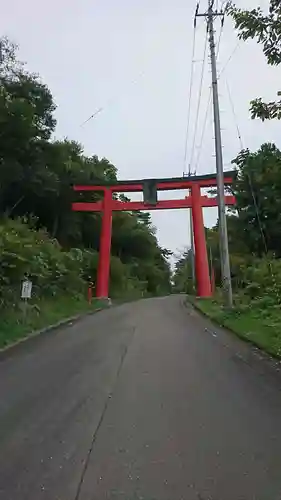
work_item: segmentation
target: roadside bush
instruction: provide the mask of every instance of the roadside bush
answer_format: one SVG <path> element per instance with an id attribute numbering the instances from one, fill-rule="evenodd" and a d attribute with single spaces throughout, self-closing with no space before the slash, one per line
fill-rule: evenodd
<path id="1" fill-rule="evenodd" d="M 254 300 L 260 299 L 260 305 L 269 306 L 280 302 L 281 292 L 281 259 L 272 259 L 264 258 L 262 259 L 257 259 L 253 260 L 252 265 L 243 269 L 244 293 Z"/>
<path id="2" fill-rule="evenodd" d="M 27 275 L 31 280 L 33 284 L 32 301 L 36 302 L 44 298 L 53 298 L 63 295 L 80 296 L 82 293 L 85 297 L 89 279 L 96 285 L 96 280 L 98 264 L 98 252 L 94 250 L 89 250 L 77 248 L 73 248 L 69 251 L 63 250 L 56 239 L 52 239 L 45 230 L 36 230 L 36 219 L 7 219 L 0 220 L 0 246 L 1 258 L 0 281 L 0 308 L 11 307 L 17 307 L 20 303 L 21 282 Z M 112 256 L 110 272 L 110 297 L 140 297 L 146 294 L 147 282 L 134 276 L 135 268 L 129 264 L 124 264 L 117 256 Z"/>
<path id="3" fill-rule="evenodd" d="M 0 246 L 1 258 L 0 281 L 0 307 L 11 304 L 15 304 L 19 299 L 21 282 L 27 274 L 32 281 L 36 293 L 41 296 L 55 296 L 61 292 L 67 293 L 81 293 L 85 286 L 83 278 L 83 269 L 84 259 L 83 252 L 73 248 L 70 252 L 64 252 L 56 240 L 50 238 L 46 232 L 42 230 L 37 231 L 33 228 L 24 220 L 20 220 L 4 219 L 0 224 Z"/>

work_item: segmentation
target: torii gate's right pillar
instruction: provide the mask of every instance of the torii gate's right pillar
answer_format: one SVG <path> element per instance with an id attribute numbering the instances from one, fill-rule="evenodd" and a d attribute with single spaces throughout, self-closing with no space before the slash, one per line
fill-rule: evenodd
<path id="1" fill-rule="evenodd" d="M 193 228 L 195 252 L 195 264 L 197 287 L 197 295 L 200 297 L 212 297 L 212 290 L 210 278 L 208 258 L 206 243 L 205 229 L 204 227 L 203 214 L 201 200 L 201 191 L 199 183 L 194 183 L 191 188 L 192 204 L 192 212 Z"/>

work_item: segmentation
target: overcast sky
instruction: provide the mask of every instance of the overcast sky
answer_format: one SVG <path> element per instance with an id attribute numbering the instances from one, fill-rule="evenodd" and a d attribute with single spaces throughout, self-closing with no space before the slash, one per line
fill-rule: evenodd
<path id="1" fill-rule="evenodd" d="M 7 35 L 20 45 L 20 58 L 26 62 L 28 69 L 39 73 L 52 92 L 57 106 L 57 138 L 68 137 L 79 141 L 84 145 L 86 153 L 108 158 L 118 169 L 120 179 L 181 176 L 184 168 L 184 156 L 193 32 L 193 17 L 196 0 L 79 0 L 51 0 L 40 5 L 36 0 L 9 0 L 1 9 L 0 26 L 2 35 Z M 280 146 L 281 124 L 277 122 L 263 123 L 249 119 L 249 100 L 255 97 L 275 99 L 281 74 L 280 69 L 267 66 L 260 47 L 254 42 L 245 43 L 241 42 L 222 74 L 219 85 L 225 169 L 229 169 L 231 161 L 240 150 L 239 140 L 227 89 L 228 83 L 244 145 L 252 149 L 258 148 L 263 142 L 273 141 Z M 153 222 L 157 227 L 160 244 L 176 252 L 190 243 L 188 213 L 183 210 L 153 212 Z M 195 68 L 187 160 L 191 157 L 205 38 L 205 22 L 200 18 L 196 32 Z M 197 172 L 201 174 L 215 171 L 212 109 L 210 105 L 204 141 Z M 237 40 L 231 21 L 227 19 L 222 33 L 218 61 L 218 72 L 223 69 L 236 46 Z M 192 169 L 195 166 L 210 89 L 210 66 L 207 58 Z M 204 213 L 206 226 L 211 226 L 217 219 L 216 209 L 209 209 Z M 238 0 L 237 5 L 249 8 L 257 5 L 256 0 Z M 85 125 L 80 125 L 101 106 L 104 110 Z M 268 8 L 267 0 L 257 0 L 259 5 Z M 220 23 L 216 20 L 217 38 L 220 31 Z M 206 9 L 206 0 L 201 2 L 201 10 Z M 171 193 L 167 196 L 177 197 L 183 193 Z"/>

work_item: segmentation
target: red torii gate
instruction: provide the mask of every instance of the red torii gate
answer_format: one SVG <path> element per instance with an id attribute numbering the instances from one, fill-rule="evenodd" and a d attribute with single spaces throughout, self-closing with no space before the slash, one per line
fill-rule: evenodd
<path id="1" fill-rule="evenodd" d="M 82 192 L 90 191 L 103 192 L 103 200 L 95 202 L 76 202 L 72 204 L 72 211 L 86 211 L 103 212 L 100 242 L 99 260 L 97 278 L 96 297 L 101 298 L 107 298 L 109 289 L 111 242 L 112 218 L 112 211 L 147 211 L 169 209 L 176 209 L 191 208 L 192 212 L 195 254 L 195 265 L 197 285 L 197 294 L 201 297 L 210 297 L 212 293 L 207 251 L 202 207 L 218 207 L 217 198 L 201 194 L 201 188 L 217 187 L 217 182 L 215 173 L 206 175 L 166 179 L 159 179 L 118 181 L 114 184 L 105 183 L 96 185 L 77 185 L 73 187 L 76 192 Z M 180 190 L 187 189 L 191 193 L 183 199 L 162 200 L 149 204 L 144 201 L 132 201 L 124 202 L 113 198 L 112 193 L 143 192 L 145 182 L 154 182 L 157 191 Z M 226 186 L 231 185 L 235 176 L 235 171 L 224 172 L 224 182 Z M 225 195 L 225 205 L 235 205 L 235 196 Z"/>

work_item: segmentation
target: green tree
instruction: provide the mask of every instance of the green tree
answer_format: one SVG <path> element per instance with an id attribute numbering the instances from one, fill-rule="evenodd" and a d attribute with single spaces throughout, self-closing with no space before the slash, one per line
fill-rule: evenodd
<path id="1" fill-rule="evenodd" d="M 256 39 L 258 43 L 262 45 L 264 55 L 270 65 L 279 65 L 281 62 L 281 4 L 279 0 L 270 0 L 269 11 L 266 15 L 260 7 L 251 10 L 247 10 L 236 7 L 233 3 L 229 3 L 228 12 L 234 20 L 236 29 L 238 30 L 238 37 L 245 41 L 249 39 Z M 281 120 L 281 100 L 274 101 L 266 103 L 260 97 L 251 101 L 250 108 L 252 118 L 260 118 L 263 120 L 276 118 Z M 279 96 L 280 94 L 280 89 L 277 89 Z"/>
<path id="2" fill-rule="evenodd" d="M 193 288 L 192 275 L 192 257 L 190 249 L 186 249 L 179 257 L 176 262 L 173 277 L 174 288 L 174 292 L 178 293 L 183 292 L 190 294 L 194 292 Z"/>
<path id="3" fill-rule="evenodd" d="M 23 241 L 34 241 L 35 246 L 42 254 L 42 258 L 34 258 L 34 262 L 43 266 L 47 276 L 53 273 L 54 262 L 50 262 L 48 248 L 54 255 L 54 261 L 63 262 L 61 270 L 62 276 L 69 263 L 69 271 L 77 272 L 79 277 L 96 279 L 97 259 L 102 213 L 74 213 L 71 209 L 72 201 L 97 201 L 101 199 L 101 193 L 89 192 L 74 193 L 73 185 L 112 183 L 117 182 L 117 169 L 105 158 L 85 155 L 82 145 L 72 140 L 55 141 L 51 139 L 55 126 L 54 112 L 55 108 L 51 92 L 38 76 L 28 73 L 24 65 L 17 60 L 17 47 L 4 37 L 0 41 L 0 213 L 2 219 L 26 220 L 25 225 L 18 221 L 17 226 L 5 222 L 2 232 L 5 237 L 3 245 L 9 245 L 9 258 L 14 259 L 13 248 L 18 256 L 9 268 L 13 269 L 15 280 L 21 280 L 23 271 L 28 265 L 28 252 L 20 252 L 21 245 L 20 238 L 15 238 L 14 227 L 19 228 Z M 111 265 L 111 287 L 114 293 L 136 290 L 155 294 L 170 290 L 170 269 L 168 259 L 168 251 L 159 247 L 149 214 L 123 212 L 113 214 L 112 254 Z M 42 228 L 48 232 L 51 240 L 42 250 L 35 234 L 38 230 L 39 239 L 45 233 Z M 126 197 L 119 195 L 120 200 L 126 201 Z M 28 223 L 32 218 L 31 230 Z M 59 251 L 53 251 L 57 244 Z M 36 277 L 39 272 L 36 267 Z"/>
<path id="4" fill-rule="evenodd" d="M 33 195 L 38 197 L 46 190 L 54 189 L 56 179 L 46 167 L 44 160 L 44 152 L 48 145 L 48 141 L 55 127 L 55 121 L 53 114 L 55 107 L 50 91 L 40 80 L 36 75 L 28 74 L 25 70 L 24 66 L 16 61 L 16 47 L 6 39 L 1 39 L 0 44 L 1 52 L 0 77 L 0 211 L 12 212 L 23 202 L 28 205 L 28 198 L 30 201 Z"/>
<path id="5" fill-rule="evenodd" d="M 233 191 L 235 195 L 237 204 L 238 216 L 233 221 L 233 228 L 236 232 L 236 237 L 239 233 L 240 246 L 245 249 L 246 246 L 249 252 L 261 256 L 268 251 L 274 253 L 277 257 L 281 256 L 280 242 L 281 234 L 281 151 L 273 144 L 264 144 L 258 151 L 253 153 L 248 150 L 241 151 L 237 157 L 232 161 L 238 169 L 238 175 L 233 187 Z"/>

